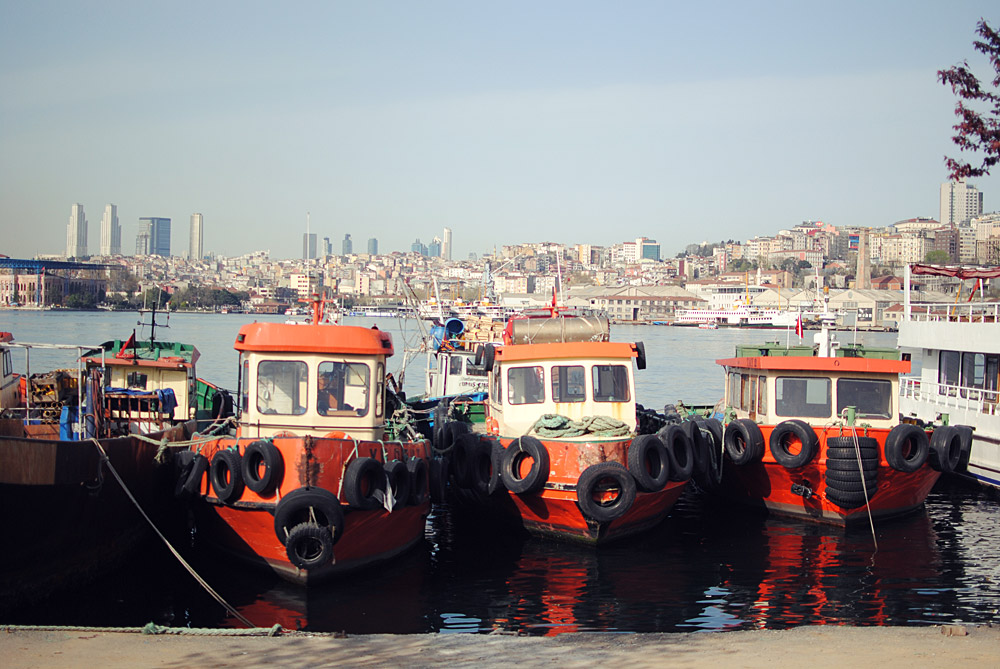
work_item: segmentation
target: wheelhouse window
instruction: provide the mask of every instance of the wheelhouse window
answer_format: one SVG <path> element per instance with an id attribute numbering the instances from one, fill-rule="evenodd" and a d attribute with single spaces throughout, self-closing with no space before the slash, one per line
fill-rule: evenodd
<path id="1" fill-rule="evenodd" d="M 477 367 L 474 362 L 473 358 L 466 358 L 466 362 L 465 371 L 466 375 L 471 376 L 478 376 L 483 377 L 487 375 L 484 367 L 482 366 Z"/>
<path id="2" fill-rule="evenodd" d="M 249 391 L 249 361 L 244 358 L 241 369 L 239 393 L 240 393 L 240 404 L 242 411 L 248 411 Z"/>
<path id="3" fill-rule="evenodd" d="M 383 414 L 385 397 L 385 371 L 383 362 L 379 362 L 376 368 L 376 381 L 375 404 L 375 415 L 380 418 Z"/>
<path id="4" fill-rule="evenodd" d="M 938 381 L 940 385 L 939 390 L 939 394 L 955 395 L 956 388 L 960 383 L 961 361 L 961 356 L 959 352 L 955 351 L 941 351 L 939 356 Z"/>
<path id="5" fill-rule="evenodd" d="M 305 413 L 307 403 L 308 369 L 305 362 L 297 361 L 272 361 L 260 361 L 257 370 L 257 411 L 266 414 L 300 415 Z"/>
<path id="6" fill-rule="evenodd" d="M 626 402 L 630 400 L 630 392 L 628 378 L 628 368 L 622 365 L 593 365 L 593 384 L 594 402 Z"/>
<path id="7" fill-rule="evenodd" d="M 507 375 L 507 389 L 508 403 L 514 405 L 544 403 L 544 391 L 543 368 L 539 366 L 531 367 L 514 367 L 509 369 Z"/>
<path id="8" fill-rule="evenodd" d="M 892 418 L 892 383 L 887 380 L 863 379 L 853 379 L 843 378 L 837 380 L 837 413 L 839 417 L 847 406 L 855 406 L 857 418 Z"/>
<path id="9" fill-rule="evenodd" d="M 789 417 L 811 417 L 818 418 L 831 417 L 831 380 L 826 378 L 800 377 L 778 377 L 775 381 L 775 396 L 774 400 L 775 412 L 778 416 Z"/>
<path id="10" fill-rule="evenodd" d="M 551 370 L 552 397 L 554 402 L 583 402 L 586 398 L 586 374 L 583 366 L 573 365 L 575 366 L 553 366 Z"/>
<path id="11" fill-rule="evenodd" d="M 463 372 L 463 365 L 464 357 L 459 355 L 454 355 L 449 357 L 449 375 L 461 375 Z"/>
<path id="12" fill-rule="evenodd" d="M 319 364 L 318 371 L 317 411 L 322 415 L 341 415 L 348 413 L 360 416 L 368 414 L 370 371 L 368 365 L 363 363 L 326 361 Z"/>

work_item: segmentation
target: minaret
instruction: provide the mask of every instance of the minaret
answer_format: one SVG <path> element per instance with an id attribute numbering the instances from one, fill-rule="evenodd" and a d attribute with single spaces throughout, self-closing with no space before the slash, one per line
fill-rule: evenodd
<path id="1" fill-rule="evenodd" d="M 855 283 L 855 289 L 862 290 L 871 289 L 871 281 L 870 260 L 868 248 L 868 229 L 862 229 L 859 235 L 858 250 L 857 269 Z"/>

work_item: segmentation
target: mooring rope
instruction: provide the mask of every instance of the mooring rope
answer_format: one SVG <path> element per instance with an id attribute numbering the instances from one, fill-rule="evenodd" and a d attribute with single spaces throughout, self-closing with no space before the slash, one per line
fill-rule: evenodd
<path id="1" fill-rule="evenodd" d="M 865 479 L 865 476 L 857 431 L 852 423 L 851 429 L 856 456 L 858 463 L 861 482 L 865 500 L 865 504 L 867 512 L 875 549 L 876 553 L 878 548 L 876 535 L 870 505 L 870 500 Z"/>
<path id="2" fill-rule="evenodd" d="M 160 531 L 142 508 L 116 470 L 99 441 L 93 437 L 91 440 L 97 447 L 102 457 L 102 461 L 107 467 L 142 516 L 174 556 L 195 580 L 221 605 L 232 615 L 249 628 L 257 628 L 254 624 L 241 614 L 220 596 L 194 569 L 180 554 Z"/>
<path id="3" fill-rule="evenodd" d="M 621 420 L 606 416 L 587 416 L 578 421 L 574 421 L 568 417 L 557 414 L 543 414 L 529 429 L 527 433 L 534 431 L 542 437 L 561 438 L 580 436 L 586 434 L 611 437 L 620 436 L 628 436 L 631 432 L 631 428 Z"/>

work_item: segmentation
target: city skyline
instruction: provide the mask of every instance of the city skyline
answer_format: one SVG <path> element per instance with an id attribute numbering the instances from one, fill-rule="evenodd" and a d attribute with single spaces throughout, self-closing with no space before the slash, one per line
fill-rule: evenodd
<path id="1" fill-rule="evenodd" d="M 722 3 L 700 7 L 648 2 L 513 4 L 497 7 L 443 3 L 429 8 L 305 5 L 295 13 L 259 5 L 234 16 L 218 7 L 201 11 L 197 30 L 189 31 L 184 6 L 51 12 L 42 5 L 11 5 L 0 31 L 0 212 L 6 243 L 0 252 L 15 256 L 61 253 L 67 203 L 116 203 L 128 237 L 139 214 L 152 211 L 179 221 L 195 210 L 210 218 L 204 249 L 228 256 L 269 248 L 276 256 L 299 257 L 297 236 L 283 233 L 308 208 L 317 234 L 332 239 L 377 237 L 385 250 L 406 250 L 418 233 L 427 240 L 445 226 L 456 232 L 453 258 L 523 240 L 588 241 L 599 245 L 645 235 L 658 240 L 666 257 L 693 243 L 762 234 L 807 220 L 875 227 L 914 217 L 936 217 L 945 155 L 959 156 L 951 140 L 955 99 L 936 79 L 936 72 L 965 60 L 982 76 L 990 70 L 972 47 L 978 18 L 998 23 L 993 3 L 968 1 L 948 4 L 895 2 L 783 7 Z M 985 194 L 984 211 L 997 211 L 1000 175 L 969 181 Z M 151 51 L 142 45 L 165 33 L 178 37 L 168 47 Z M 117 35 L 95 46 L 84 37 L 100 29 Z M 153 94 L 164 103 L 143 104 Z"/>

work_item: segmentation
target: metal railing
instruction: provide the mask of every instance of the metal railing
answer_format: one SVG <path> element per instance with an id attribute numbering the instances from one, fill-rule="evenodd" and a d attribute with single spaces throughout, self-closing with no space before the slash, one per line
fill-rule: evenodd
<path id="1" fill-rule="evenodd" d="M 993 302 L 930 303 L 926 302 L 911 302 L 908 321 L 938 322 L 1000 323 L 1000 303 Z"/>
<path id="2" fill-rule="evenodd" d="M 999 391 L 922 381 L 915 377 L 900 377 L 900 397 L 923 402 L 942 409 L 957 409 L 985 415 L 998 415 L 998 402 L 1000 395 Z"/>

